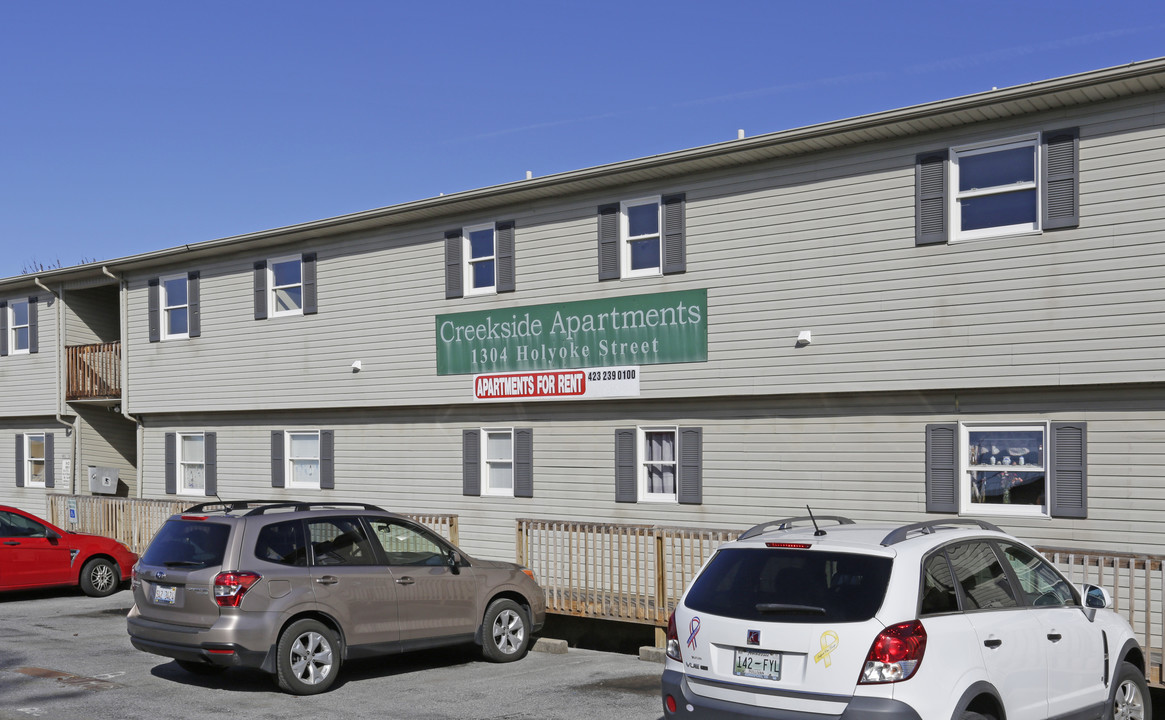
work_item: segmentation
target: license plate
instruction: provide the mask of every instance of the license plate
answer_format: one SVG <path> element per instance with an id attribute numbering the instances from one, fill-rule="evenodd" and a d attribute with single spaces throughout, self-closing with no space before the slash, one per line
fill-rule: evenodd
<path id="1" fill-rule="evenodd" d="M 176 586 L 169 586 L 159 585 L 155 587 L 154 600 L 156 604 L 166 604 L 171 605 L 175 604 L 176 596 Z"/>
<path id="2" fill-rule="evenodd" d="M 775 681 L 781 680 L 781 657 L 780 653 L 759 651 L 736 649 L 734 659 L 733 675 Z"/>

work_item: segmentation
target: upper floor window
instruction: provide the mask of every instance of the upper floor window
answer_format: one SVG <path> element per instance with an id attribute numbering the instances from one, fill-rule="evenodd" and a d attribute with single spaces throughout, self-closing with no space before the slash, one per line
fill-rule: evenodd
<path id="1" fill-rule="evenodd" d="M 1038 154 L 1038 135 L 1008 141 L 951 148 L 952 184 L 955 190 L 952 194 L 952 214 L 955 240 L 970 239 L 1040 230 L 1039 196 L 1037 182 Z"/>
<path id="2" fill-rule="evenodd" d="M 257 261 L 254 265 L 254 316 L 256 320 L 282 316 L 310 315 L 317 313 L 316 253 L 306 253 L 301 255 L 285 256 L 263 261 Z"/>
<path id="3" fill-rule="evenodd" d="M 183 275 L 161 277 L 163 325 L 163 335 L 165 339 L 189 338 L 189 301 L 187 276 Z"/>
<path id="4" fill-rule="evenodd" d="M 598 280 L 624 279 L 682 273 L 686 271 L 686 200 L 683 194 L 639 198 L 598 207 Z"/>
<path id="5" fill-rule="evenodd" d="M 515 225 L 514 220 L 494 223 L 468 226 L 445 232 L 445 270 L 446 298 L 457 298 L 476 295 L 510 292 L 515 291 Z"/>
<path id="6" fill-rule="evenodd" d="M 9 332 L 9 354 L 25 354 L 30 352 L 30 335 L 31 329 L 29 305 L 28 300 L 11 301 L 9 308 L 10 315 Z"/>
<path id="7" fill-rule="evenodd" d="M 621 202 L 621 210 L 620 245 L 622 277 L 626 278 L 661 274 L 660 200 L 658 196 L 654 197 Z"/>

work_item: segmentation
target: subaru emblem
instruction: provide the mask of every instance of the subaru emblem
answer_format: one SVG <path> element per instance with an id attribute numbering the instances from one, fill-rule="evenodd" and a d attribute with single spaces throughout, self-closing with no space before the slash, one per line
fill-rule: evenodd
<path id="1" fill-rule="evenodd" d="M 165 579 L 166 575 L 167 574 L 163 571 L 156 571 L 154 574 L 156 579 L 161 580 Z"/>
<path id="2" fill-rule="evenodd" d="M 747 644 L 750 645 L 759 646 L 760 642 L 760 630 L 747 630 Z"/>

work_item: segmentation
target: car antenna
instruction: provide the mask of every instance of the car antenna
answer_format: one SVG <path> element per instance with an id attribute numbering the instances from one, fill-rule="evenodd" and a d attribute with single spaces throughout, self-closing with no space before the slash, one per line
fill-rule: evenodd
<path id="1" fill-rule="evenodd" d="M 818 526 L 814 517 L 811 509 L 807 503 L 806 507 L 810 518 L 814 525 L 815 529 L 814 537 L 825 536 L 827 533 Z"/>

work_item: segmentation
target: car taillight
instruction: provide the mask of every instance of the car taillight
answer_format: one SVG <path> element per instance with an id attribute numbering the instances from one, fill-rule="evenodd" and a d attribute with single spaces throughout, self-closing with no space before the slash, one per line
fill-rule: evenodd
<path id="1" fill-rule="evenodd" d="M 131 570 L 131 588 L 136 589 L 141 586 L 141 582 L 139 574 L 139 565 L 135 562 Z"/>
<path id="2" fill-rule="evenodd" d="M 248 589 L 262 578 L 259 574 L 251 572 L 221 572 L 216 577 L 214 583 L 214 595 L 216 603 L 221 607 L 237 607 Z"/>
<path id="3" fill-rule="evenodd" d="M 922 661 L 926 645 L 927 637 L 925 629 L 919 619 L 889 626 L 882 631 L 874 641 L 868 654 L 858 684 L 873 684 L 898 682 L 908 679 L 916 672 Z"/>
<path id="4" fill-rule="evenodd" d="M 679 662 L 683 662 L 674 611 L 669 616 L 666 637 L 665 652 L 668 657 Z"/>

